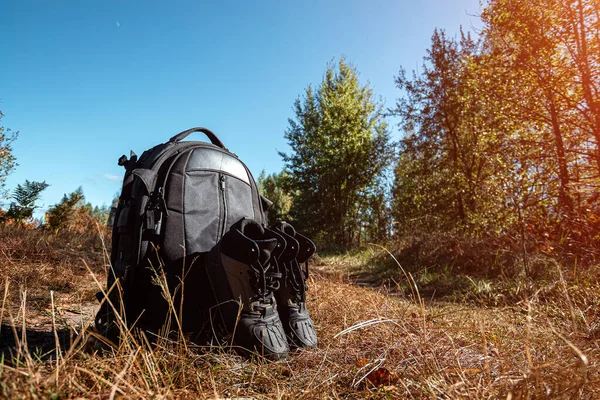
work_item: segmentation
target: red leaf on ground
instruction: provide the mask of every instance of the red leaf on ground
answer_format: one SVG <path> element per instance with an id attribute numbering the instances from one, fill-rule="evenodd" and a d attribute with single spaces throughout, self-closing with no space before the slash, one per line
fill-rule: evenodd
<path id="1" fill-rule="evenodd" d="M 366 358 L 362 358 L 358 360 L 357 361 L 356 363 L 357 367 L 361 368 L 365 367 L 368 363 L 368 360 Z"/>
<path id="2" fill-rule="evenodd" d="M 397 374 L 391 373 L 386 367 L 381 367 L 368 374 L 367 379 L 373 384 L 377 386 L 382 385 L 388 385 L 397 381 L 398 379 Z"/>

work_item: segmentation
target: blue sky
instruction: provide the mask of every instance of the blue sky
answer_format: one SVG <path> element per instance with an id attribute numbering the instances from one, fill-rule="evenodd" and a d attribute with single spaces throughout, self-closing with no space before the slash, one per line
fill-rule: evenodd
<path id="1" fill-rule="evenodd" d="M 393 83 L 401 65 L 410 71 L 420 66 L 434 29 L 441 28 L 455 36 L 461 25 L 468 30 L 479 27 L 479 0 L 367 1 L 330 0 L 312 1 L 129 1 L 95 0 L 76 1 L 24 0 L 4 0 L 0 9 L 0 110 L 6 115 L 1 124 L 21 133 L 13 147 L 19 166 L 6 182 L 9 190 L 25 180 L 44 180 L 51 185 L 45 192 L 40 203 L 45 208 L 59 201 L 63 195 L 82 185 L 87 199 L 97 205 L 109 202 L 119 190 L 123 169 L 116 164 L 119 156 L 133 150 L 138 153 L 190 127 L 203 126 L 212 129 L 231 150 L 238 154 L 256 176 L 264 169 L 269 173 L 280 171 L 284 164 L 276 152 L 289 150 L 283 135 L 292 114 L 293 101 L 311 84 L 320 83 L 328 61 L 343 55 L 358 68 L 362 82 L 369 82 L 375 94 L 391 107 L 399 94 Z M 401 137 L 398 129 L 393 126 L 393 138 Z"/>

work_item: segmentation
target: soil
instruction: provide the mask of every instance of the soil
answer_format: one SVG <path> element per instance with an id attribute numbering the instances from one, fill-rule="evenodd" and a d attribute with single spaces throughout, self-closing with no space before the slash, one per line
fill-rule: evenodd
<path id="1" fill-rule="evenodd" d="M 73 341 L 92 321 L 98 306 L 98 302 L 68 303 L 59 301 L 54 310 L 54 322 L 52 309 L 37 310 L 33 309 L 27 309 L 25 318 L 26 322 L 24 331 L 22 310 L 2 309 L 2 323 L 0 327 L 0 359 L 9 360 L 18 355 L 25 347 L 29 349 L 29 354 L 42 359 L 47 359 L 55 357 L 55 345 L 57 337 L 62 350 L 68 349 Z"/>

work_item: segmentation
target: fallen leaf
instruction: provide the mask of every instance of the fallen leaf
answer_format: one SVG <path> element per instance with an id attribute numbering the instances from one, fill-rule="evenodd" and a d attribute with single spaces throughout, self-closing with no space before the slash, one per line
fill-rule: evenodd
<path id="1" fill-rule="evenodd" d="M 365 367 L 368 363 L 368 360 L 366 358 L 362 358 L 358 360 L 357 359 L 356 366 L 360 368 L 361 368 Z"/>
<path id="2" fill-rule="evenodd" d="M 385 367 L 381 367 L 368 374 L 367 379 L 373 384 L 377 386 L 386 384 L 389 385 L 397 381 L 397 377 L 396 374 L 392 373 Z"/>

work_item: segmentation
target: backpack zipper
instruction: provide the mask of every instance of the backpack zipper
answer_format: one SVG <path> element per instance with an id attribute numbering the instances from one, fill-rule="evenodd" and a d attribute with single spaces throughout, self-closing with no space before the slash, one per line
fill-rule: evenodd
<path id="1" fill-rule="evenodd" d="M 225 233 L 227 217 L 227 207 L 225 189 L 226 189 L 225 182 L 226 178 L 225 175 L 220 173 L 219 176 L 219 185 L 221 193 L 221 197 L 223 206 L 222 210 L 222 218 L 223 216 L 222 223 L 220 229 L 220 233 L 218 237 L 218 241 L 222 238 Z"/>

